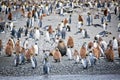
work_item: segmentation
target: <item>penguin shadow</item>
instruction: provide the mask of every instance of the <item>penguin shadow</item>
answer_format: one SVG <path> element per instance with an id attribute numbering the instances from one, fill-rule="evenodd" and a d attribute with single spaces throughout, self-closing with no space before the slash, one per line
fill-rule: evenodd
<path id="1" fill-rule="evenodd" d="M 63 61 L 73 61 L 75 59 L 66 59 Z"/>
<path id="2" fill-rule="evenodd" d="M 119 64 L 120 66 L 120 58 L 114 57 L 116 58 L 112 61 L 109 61 L 106 59 L 108 62 L 112 62 L 116 64 Z"/>
<path id="3" fill-rule="evenodd" d="M 115 65 L 117 61 L 118 62 L 117 58 L 116 60 L 115 58 L 112 62 L 112 60 L 108 60 L 105 56 L 103 60 L 108 63 L 115 63 Z M 119 61 L 120 63 L 120 60 Z"/>
<path id="4" fill-rule="evenodd" d="M 73 62 L 74 65 L 82 64 L 80 61 L 78 62 Z"/>
<path id="5" fill-rule="evenodd" d="M 90 39 L 90 38 L 89 34 L 88 37 L 81 37 L 78 39 Z"/>
<path id="6" fill-rule="evenodd" d="M 51 80 L 48 78 L 50 78 L 49 74 L 43 74 L 45 73 L 42 74 L 43 80 Z"/>
<path id="7" fill-rule="evenodd" d="M 62 61 L 54 61 L 56 60 L 52 61 L 52 63 L 56 63 L 57 64 L 62 63 Z"/>
<path id="8" fill-rule="evenodd" d="M 116 58 L 115 61 L 119 61 L 120 63 L 120 58 Z"/>
<path id="9" fill-rule="evenodd" d="M 0 55 L 2 57 L 14 57 L 14 55 L 2 55 L 4 56 Z"/>
<path id="10" fill-rule="evenodd" d="M 97 28 L 98 27 L 103 28 L 103 26 L 99 24 L 92 24 L 92 26 Z"/>
<path id="11" fill-rule="evenodd" d="M 115 58 L 117 59 L 114 59 L 113 63 L 114 61 L 114 63 L 119 65 L 120 67 L 120 58 Z"/>
<path id="12" fill-rule="evenodd" d="M 73 34 L 76 35 L 82 32 L 78 31 L 75 33 Z"/>

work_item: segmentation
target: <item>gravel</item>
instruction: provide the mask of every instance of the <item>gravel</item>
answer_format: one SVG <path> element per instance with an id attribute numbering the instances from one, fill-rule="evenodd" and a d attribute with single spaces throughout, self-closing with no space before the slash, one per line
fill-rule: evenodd
<path id="1" fill-rule="evenodd" d="M 116 60 L 113 62 L 108 62 L 104 59 L 102 58 L 101 60 L 97 61 L 96 65 L 95 65 L 92 67 L 89 66 L 88 69 L 83 69 L 83 68 L 81 63 L 75 64 L 73 59 L 72 61 L 67 60 L 67 56 L 65 56 L 62 58 L 62 62 L 58 63 L 54 63 L 53 60 L 52 56 L 49 57 L 50 63 L 51 68 L 49 76 L 50 75 L 67 75 L 65 74 L 69 75 L 67 74 L 71 75 L 78 74 L 82 75 L 80 74 L 86 75 L 86 74 L 90 75 L 93 74 L 91 75 L 95 74 L 93 75 L 98 74 L 120 74 L 120 60 Z M 0 58 L 0 62 L 3 61 L 5 62 L 3 63 L 1 63 L 0 66 L 0 76 L 29 76 L 33 75 L 31 76 L 38 75 L 43 75 L 43 65 L 39 59 L 38 61 L 39 56 L 38 54 L 37 58 L 38 64 L 37 68 L 33 69 L 32 70 L 31 63 L 25 63 L 24 65 L 20 65 L 17 67 L 16 67 L 11 63 L 14 57 L 12 55 L 12 58 L 11 56 L 9 60 L 5 60 L 4 58 Z M 1 65 L 2 64 L 4 65 Z M 5 65 L 6 64 L 8 65 Z"/>

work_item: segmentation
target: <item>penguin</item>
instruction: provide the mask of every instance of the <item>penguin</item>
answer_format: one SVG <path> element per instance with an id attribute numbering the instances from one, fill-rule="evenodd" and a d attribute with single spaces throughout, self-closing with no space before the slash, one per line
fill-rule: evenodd
<path id="1" fill-rule="evenodd" d="M 97 59 L 101 58 L 100 57 L 100 50 L 98 45 L 97 47 L 92 49 L 94 54 Z"/>
<path id="2" fill-rule="evenodd" d="M 57 49 L 58 48 L 62 56 L 66 55 L 67 51 L 67 48 L 63 40 L 60 39 L 58 43 Z"/>
<path id="3" fill-rule="evenodd" d="M 39 49 L 37 44 L 36 42 L 34 46 L 35 52 L 36 57 L 37 56 L 39 51 Z"/>
<path id="4" fill-rule="evenodd" d="M 19 38 L 15 44 L 15 54 L 14 65 L 17 67 L 19 64 L 20 59 L 19 61 L 19 59 L 21 51 L 20 41 Z"/>
<path id="5" fill-rule="evenodd" d="M 31 56 L 34 56 L 34 47 L 33 46 L 30 48 L 25 50 L 25 56 L 27 61 L 30 62 L 31 60 Z"/>
<path id="6" fill-rule="evenodd" d="M 107 48 L 107 42 L 103 40 L 102 41 L 102 37 L 100 41 L 99 39 L 99 42 L 100 46 L 103 51 L 103 53 L 104 53 L 104 52 Z M 104 55 L 104 54 L 103 54 L 103 55 Z"/>
<path id="7" fill-rule="evenodd" d="M 87 51 L 86 46 L 86 42 L 84 42 L 80 50 L 81 62 L 83 66 L 83 69 L 87 69 L 88 65 L 88 63 L 86 55 Z"/>
<path id="8" fill-rule="evenodd" d="M 79 54 L 77 50 L 75 48 L 74 53 L 74 57 L 75 63 L 78 63 L 80 58 L 79 59 Z"/>
<path id="9" fill-rule="evenodd" d="M 5 48 L 5 52 L 8 57 L 10 57 L 12 55 L 13 51 L 13 48 L 12 47 L 8 42 Z"/>
<path id="10" fill-rule="evenodd" d="M 53 33 L 53 29 L 51 25 L 48 27 L 48 31 L 50 35 L 51 34 Z"/>
<path id="11" fill-rule="evenodd" d="M 82 58 L 81 60 L 82 66 L 83 64 L 83 69 L 87 69 L 88 66 L 88 62 L 86 58 Z"/>
<path id="12" fill-rule="evenodd" d="M 93 53 L 91 52 L 93 51 L 90 51 L 88 56 L 89 58 L 89 62 L 90 66 L 94 66 L 96 63 L 96 59 Z"/>
<path id="13" fill-rule="evenodd" d="M 67 42 L 67 46 L 70 46 L 68 47 L 73 48 L 74 46 L 74 41 L 72 37 L 70 35 Z"/>
<path id="14" fill-rule="evenodd" d="M 69 60 L 72 60 L 72 52 L 69 46 L 68 45 L 67 51 L 67 55 Z"/>
<path id="15" fill-rule="evenodd" d="M 99 59 L 100 57 L 100 48 L 97 42 L 95 40 L 93 44 L 93 49 L 92 50 L 96 58 Z"/>
<path id="16" fill-rule="evenodd" d="M 118 42 L 116 38 L 114 36 L 113 39 L 113 49 L 116 50 L 118 49 Z"/>
<path id="17" fill-rule="evenodd" d="M 27 37 L 23 43 L 23 47 L 26 49 L 28 49 L 28 44 L 29 42 Z"/>
<path id="18" fill-rule="evenodd" d="M 45 34 L 46 34 L 45 37 L 46 42 L 50 43 L 50 35 L 48 29 Z"/>
<path id="19" fill-rule="evenodd" d="M 82 21 L 79 21 L 77 24 L 77 26 L 78 30 L 82 28 L 82 23 L 83 25 Z"/>
<path id="20" fill-rule="evenodd" d="M 37 66 L 37 61 L 35 57 L 33 56 L 30 57 L 30 58 L 32 65 L 32 69 L 35 69 Z"/>
<path id="21" fill-rule="evenodd" d="M 32 69 L 35 69 L 37 66 L 37 61 L 34 55 L 35 55 L 35 50 L 33 45 L 30 49 L 30 54 L 29 52 L 30 56 L 30 60 L 32 65 Z"/>
<path id="22" fill-rule="evenodd" d="M 35 33 L 34 34 L 35 40 L 39 40 L 40 36 L 40 33 L 39 28 L 35 28 Z"/>
<path id="23" fill-rule="evenodd" d="M 30 57 L 30 58 L 32 65 L 32 69 L 35 69 L 37 66 L 37 61 L 35 57 L 33 56 Z"/>
<path id="24" fill-rule="evenodd" d="M 82 29 L 81 34 L 82 32 L 82 37 L 84 40 L 85 36 L 85 29 Z"/>
<path id="25" fill-rule="evenodd" d="M 69 33 L 71 30 L 71 28 L 69 24 L 66 24 L 66 28 Z"/>
<path id="26" fill-rule="evenodd" d="M 80 51 L 80 55 L 81 59 L 86 58 L 87 49 L 86 48 L 86 43 L 84 43 L 81 48 Z"/>
<path id="27" fill-rule="evenodd" d="M 12 50 L 14 50 L 15 44 L 13 38 L 13 37 L 9 39 L 7 43 L 8 44 L 12 47 Z"/>
<path id="28" fill-rule="evenodd" d="M 83 23 L 83 19 L 81 15 L 79 15 L 78 20 L 78 21 Z"/>
<path id="29" fill-rule="evenodd" d="M 87 50 L 86 49 L 86 42 L 84 42 L 80 50 L 81 62 L 83 66 L 83 69 L 87 69 L 88 65 L 88 63 L 86 55 Z"/>
<path id="30" fill-rule="evenodd" d="M 104 11 L 104 16 L 107 16 L 108 15 L 108 11 L 107 7 Z"/>
<path id="31" fill-rule="evenodd" d="M 20 65 L 25 63 L 25 48 L 22 47 L 21 49 L 21 53 L 19 55 L 19 63 Z"/>
<path id="32" fill-rule="evenodd" d="M 64 21 L 64 25 L 65 25 L 69 22 L 68 21 L 66 17 L 63 21 Z"/>
<path id="33" fill-rule="evenodd" d="M 113 62 L 114 60 L 114 53 L 113 46 L 112 45 L 108 45 L 108 47 L 105 52 L 106 58 L 109 62 Z"/>
<path id="34" fill-rule="evenodd" d="M 19 65 L 19 56 L 20 52 L 16 54 L 15 53 L 14 64 L 16 67 Z"/>
<path id="35" fill-rule="evenodd" d="M 45 74 L 49 74 L 50 72 L 50 66 L 47 54 L 46 53 L 44 58 L 43 65 L 43 73 Z"/>
<path id="36" fill-rule="evenodd" d="M 93 47 L 93 42 L 90 41 L 87 46 L 88 51 L 91 51 Z"/>
<path id="37" fill-rule="evenodd" d="M 56 62 L 60 62 L 61 60 L 61 54 L 58 48 L 56 48 L 54 53 L 53 57 L 55 61 Z"/>
<path id="38" fill-rule="evenodd" d="M 16 54 L 19 54 L 21 51 L 20 41 L 19 38 L 15 44 L 15 49 L 14 47 Z"/>

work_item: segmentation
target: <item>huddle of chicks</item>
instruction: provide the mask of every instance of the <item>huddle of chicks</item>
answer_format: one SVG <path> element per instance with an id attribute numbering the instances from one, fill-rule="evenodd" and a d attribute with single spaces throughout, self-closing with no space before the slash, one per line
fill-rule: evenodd
<path id="1" fill-rule="evenodd" d="M 56 62 L 60 62 L 61 61 L 61 57 L 65 55 L 67 56 L 69 60 L 72 60 L 74 56 L 75 63 L 79 63 L 80 59 L 81 56 L 81 63 L 83 64 L 83 68 L 86 69 L 88 66 L 88 61 L 91 67 L 92 66 L 95 64 L 95 63 L 97 59 L 93 53 L 94 52 L 90 50 L 87 55 L 87 52 L 86 43 L 83 44 L 80 50 L 80 55 L 79 52 L 75 49 L 73 53 L 72 51 L 74 46 L 74 42 L 72 37 L 70 36 L 67 42 L 67 48 L 65 45 L 64 41 L 60 40 L 57 47 L 56 46 L 55 51 L 54 49 L 51 53 L 53 57 L 53 58 L 55 61 Z M 88 54 L 88 59 L 87 57 Z"/>
<path id="2" fill-rule="evenodd" d="M 65 55 L 67 55 L 67 56 L 69 60 L 73 60 L 74 58 L 75 62 L 75 63 L 79 63 L 81 61 L 82 64 L 84 69 L 87 69 L 89 65 L 90 66 L 94 66 L 96 63 L 96 61 L 98 61 L 102 55 L 103 58 L 104 56 L 106 60 L 112 62 L 114 61 L 114 47 L 113 49 L 114 45 L 113 47 L 114 44 L 109 42 L 108 45 L 101 37 L 97 38 L 99 37 L 95 37 L 95 40 L 90 42 L 88 42 L 88 45 L 85 41 L 83 44 L 80 49 L 80 52 L 79 52 L 75 49 L 74 48 L 74 42 L 72 37 L 69 37 L 68 41 L 67 42 L 67 48 L 65 45 L 64 41 L 60 40 L 57 47 L 56 46 L 55 51 L 54 49 L 51 53 L 53 56 L 53 60 L 54 58 L 55 62 L 59 62 L 61 61 L 61 57 Z M 118 47 L 118 53 L 120 56 L 119 51 L 120 53 L 120 48 Z M 114 39 L 113 40 L 114 42 Z"/>

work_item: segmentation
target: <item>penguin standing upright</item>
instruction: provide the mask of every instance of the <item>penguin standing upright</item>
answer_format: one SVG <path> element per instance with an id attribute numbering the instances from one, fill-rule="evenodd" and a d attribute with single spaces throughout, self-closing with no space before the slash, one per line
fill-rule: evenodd
<path id="1" fill-rule="evenodd" d="M 81 62 L 83 66 L 83 69 L 87 69 L 88 66 L 88 62 L 86 58 L 83 58 L 82 60 L 81 58 Z"/>
<path id="2" fill-rule="evenodd" d="M 113 62 L 114 60 L 114 53 L 113 46 L 109 44 L 108 47 L 105 52 L 106 58 L 108 61 Z"/>
<path id="3" fill-rule="evenodd" d="M 19 61 L 21 61 L 19 59 L 21 51 L 20 41 L 19 38 L 15 44 L 15 54 L 16 52 L 14 60 L 14 65 L 17 66 L 19 65 Z"/>
<path id="4" fill-rule="evenodd" d="M 60 62 L 61 60 L 61 54 L 58 48 L 56 48 L 54 53 L 53 58 L 55 61 L 56 62 Z"/>
<path id="5" fill-rule="evenodd" d="M 113 49 L 116 50 L 118 49 L 118 42 L 116 38 L 114 36 L 113 39 Z"/>
<path id="6" fill-rule="evenodd" d="M 14 45 L 11 39 L 9 39 L 7 43 L 5 48 L 5 52 L 7 56 L 11 56 L 13 52 L 14 48 Z"/>
<path id="7" fill-rule="evenodd" d="M 91 52 L 93 51 L 90 51 L 88 56 L 89 58 L 89 62 L 90 66 L 91 66 L 95 65 L 96 59 L 93 53 Z"/>
<path id="8" fill-rule="evenodd" d="M 79 61 L 79 54 L 77 50 L 75 48 L 74 53 L 74 57 L 75 63 L 78 63 Z"/>
<path id="9" fill-rule="evenodd" d="M 23 43 L 23 47 L 26 49 L 28 49 L 28 42 L 29 44 L 28 39 L 27 37 Z"/>
<path id="10" fill-rule="evenodd" d="M 67 42 L 67 46 L 70 46 L 68 47 L 73 48 L 74 46 L 74 41 L 72 37 L 70 35 Z"/>
<path id="11" fill-rule="evenodd" d="M 21 49 L 21 53 L 19 55 L 19 64 L 24 64 L 25 62 L 25 48 L 22 47 Z"/>
<path id="12" fill-rule="evenodd" d="M 87 69 L 88 65 L 88 63 L 86 55 L 87 50 L 86 49 L 86 41 L 82 46 L 80 50 L 81 62 L 83 66 L 83 69 Z"/>
<path id="13" fill-rule="evenodd" d="M 47 29 L 45 37 L 46 38 L 46 42 L 50 43 L 50 35 L 48 31 Z"/>
<path id="14" fill-rule="evenodd" d="M 37 44 L 36 42 L 34 46 L 35 52 L 36 57 L 37 56 L 39 52 L 39 49 Z"/>
<path id="15" fill-rule="evenodd" d="M 39 28 L 35 28 L 35 31 L 34 36 L 35 40 L 39 40 L 40 36 L 40 33 Z"/>
<path id="16" fill-rule="evenodd" d="M 19 55 L 18 52 L 15 56 L 14 61 L 14 65 L 17 67 L 19 64 Z M 20 52 L 19 51 L 19 53 L 20 53 Z"/>
<path id="17" fill-rule="evenodd" d="M 82 37 L 84 40 L 85 36 L 85 29 L 82 29 L 81 34 L 82 32 Z"/>
<path id="18" fill-rule="evenodd" d="M 31 56 L 30 59 L 31 59 L 32 67 L 33 69 L 37 67 L 37 61 L 35 57 L 33 56 Z"/>
<path id="19" fill-rule="evenodd" d="M 44 58 L 43 65 L 43 73 L 45 74 L 49 74 L 50 72 L 50 64 L 49 63 L 47 54 L 46 53 Z"/>
<path id="20" fill-rule="evenodd" d="M 37 66 L 37 61 L 34 55 L 35 55 L 35 51 L 33 45 L 30 49 L 30 60 L 32 64 L 32 68 L 35 69 Z"/>
<path id="21" fill-rule="evenodd" d="M 61 56 L 62 56 L 66 55 L 67 51 L 66 45 L 65 44 L 63 40 L 61 38 L 58 43 L 57 47 L 59 50 L 61 54 Z"/>
<path id="22" fill-rule="evenodd" d="M 11 45 L 8 43 L 7 44 L 5 48 L 5 52 L 7 56 L 11 56 L 13 52 L 13 50 L 11 49 L 13 49 Z"/>
<path id="23" fill-rule="evenodd" d="M 67 55 L 69 60 L 72 60 L 72 52 L 69 46 L 68 45 L 67 51 Z"/>

